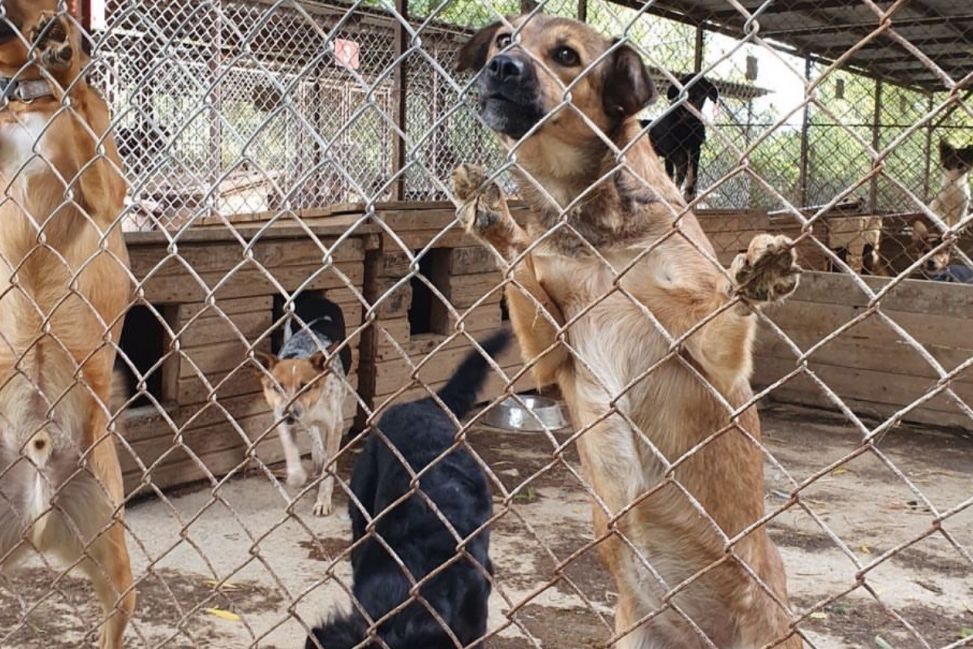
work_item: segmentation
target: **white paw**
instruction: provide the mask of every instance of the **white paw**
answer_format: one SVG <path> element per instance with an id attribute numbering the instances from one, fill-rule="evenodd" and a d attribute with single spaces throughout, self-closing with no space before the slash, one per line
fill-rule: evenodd
<path id="1" fill-rule="evenodd" d="M 313 509 L 313 513 L 315 516 L 324 517 L 330 515 L 334 510 L 333 502 L 330 499 L 326 501 L 319 500 L 315 502 Z"/>
<path id="2" fill-rule="evenodd" d="M 307 474 L 303 467 L 299 467 L 292 471 L 288 469 L 287 481 L 287 485 L 292 488 L 301 488 L 307 481 Z"/>
<path id="3" fill-rule="evenodd" d="M 797 264 L 794 244 L 788 237 L 780 235 L 757 234 L 749 244 L 748 251 L 737 256 L 731 267 L 731 275 L 734 279 L 736 294 L 754 303 L 763 303 L 778 302 L 792 294 L 798 286 L 801 269 Z"/>

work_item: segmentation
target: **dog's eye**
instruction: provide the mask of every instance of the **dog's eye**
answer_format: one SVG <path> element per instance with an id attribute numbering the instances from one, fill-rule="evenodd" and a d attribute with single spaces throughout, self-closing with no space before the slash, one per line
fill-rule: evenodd
<path id="1" fill-rule="evenodd" d="M 306 382 L 301 382 L 298 387 L 299 392 L 300 391 L 302 391 L 306 388 L 307 384 Z"/>
<path id="2" fill-rule="evenodd" d="M 496 39 L 496 48 L 501 49 L 508 47 L 512 42 L 512 36 L 509 34 L 500 34 Z"/>
<path id="3" fill-rule="evenodd" d="M 576 50 L 569 47 L 563 46 L 555 49 L 553 56 L 554 60 L 559 64 L 566 67 L 574 67 L 580 65 L 580 57 Z"/>

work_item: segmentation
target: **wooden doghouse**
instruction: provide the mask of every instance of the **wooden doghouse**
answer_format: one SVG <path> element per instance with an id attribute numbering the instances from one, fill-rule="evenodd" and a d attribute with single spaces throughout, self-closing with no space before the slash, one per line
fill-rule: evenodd
<path id="1" fill-rule="evenodd" d="M 509 327 L 502 301 L 502 278 L 493 255 L 465 234 L 456 222 L 454 206 L 447 203 L 406 203 L 381 210 L 378 214 L 384 225 L 380 230 L 379 248 L 369 253 L 377 262 L 369 267 L 369 300 L 378 306 L 367 338 L 363 346 L 362 386 L 367 386 L 376 409 L 392 399 L 401 400 L 423 397 L 442 386 L 471 347 L 469 339 L 482 340 L 499 329 Z M 513 344 L 496 360 L 508 377 L 513 378 L 521 368 L 519 348 Z M 481 395 L 483 399 L 494 398 L 505 384 L 494 372 Z M 529 376 L 525 376 L 515 385 L 516 389 L 532 388 Z M 418 274 L 410 276 L 411 256 Z"/>
<path id="2" fill-rule="evenodd" d="M 282 451 L 259 382 L 259 370 L 247 358 L 248 348 L 269 351 L 274 327 L 283 317 L 281 291 L 319 291 L 343 308 L 354 359 L 349 381 L 358 394 L 345 413 L 347 425 L 368 423 L 370 415 L 391 403 L 425 396 L 443 384 L 471 347 L 466 334 L 456 335 L 457 326 L 478 341 L 507 325 L 503 315 L 501 281 L 493 256 L 455 226 L 455 209 L 447 204 L 388 204 L 368 216 L 356 206 L 342 206 L 299 213 L 302 223 L 287 219 L 268 227 L 269 214 L 241 216 L 232 227 L 197 227 L 182 232 L 176 245 L 161 233 L 127 233 L 133 273 L 142 286 L 128 317 L 121 347 L 147 377 L 146 386 L 151 398 L 130 406 L 119 421 L 129 448 L 120 450 L 126 485 L 130 491 L 148 484 L 166 488 L 242 470 L 256 457 L 267 464 L 283 461 Z M 497 360 L 509 377 L 520 370 L 519 348 L 514 344 Z M 505 382 L 495 374 L 480 396 L 485 400 L 497 396 Z M 417 269 L 426 280 L 411 277 L 408 251 L 418 255 Z M 529 375 L 519 382 L 517 388 L 531 388 Z M 448 306 L 438 299 L 437 292 L 448 300 Z"/>
<path id="3" fill-rule="evenodd" d="M 364 289 L 366 235 L 340 239 L 351 223 L 337 220 L 308 228 L 289 226 L 267 228 L 251 247 L 237 238 L 253 238 L 258 228 L 202 228 L 186 230 L 173 245 L 160 233 L 127 233 L 134 276 L 142 281 L 139 299 L 128 315 L 123 350 L 133 358 L 139 358 L 142 372 L 156 364 L 147 386 L 166 414 L 151 404 L 130 407 L 121 419 L 122 431 L 132 449 L 120 451 L 126 486 L 132 490 L 145 480 L 163 488 L 225 474 L 246 465 L 253 453 L 267 463 L 282 460 L 281 448 L 271 427 L 273 422 L 259 387 L 259 371 L 247 358 L 248 346 L 270 352 L 272 325 L 282 316 L 280 291 L 319 291 L 342 308 L 349 333 L 358 330 L 363 315 L 359 296 Z M 350 344 L 355 357 L 349 379 L 352 386 L 358 386 L 357 339 L 356 335 Z M 345 416 L 350 423 L 356 412 L 351 403 Z M 322 263 L 330 246 L 332 264 Z M 164 317 L 165 327 L 154 314 Z"/>

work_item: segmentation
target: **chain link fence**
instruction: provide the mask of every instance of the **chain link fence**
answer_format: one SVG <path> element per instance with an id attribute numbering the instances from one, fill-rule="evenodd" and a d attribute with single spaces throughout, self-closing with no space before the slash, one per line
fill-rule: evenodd
<path id="1" fill-rule="evenodd" d="M 405 575 L 408 593 L 365 624 L 374 647 L 420 647 L 389 638 L 395 618 L 423 606 L 440 626 L 448 615 L 433 602 L 437 578 L 468 562 L 491 596 L 484 630 L 465 642 L 453 627 L 444 646 L 529 647 L 798 647 L 973 647 L 973 374 L 973 287 L 968 171 L 973 164 L 973 113 L 969 99 L 973 14 L 960 1 L 686 0 L 545 2 L 221 0 L 83 0 L 46 6 L 77 40 L 67 56 L 85 63 L 78 76 L 45 57 L 64 39 L 55 26 L 39 27 L 40 5 L 1 0 L 0 75 L 6 79 L 0 133 L 3 192 L 0 253 L 7 282 L 0 296 L 0 568 L 0 647 L 120 646 L 135 647 L 296 647 L 336 611 L 363 611 L 360 553 L 381 546 Z M 457 71 L 460 50 L 479 29 L 523 12 L 575 18 L 637 50 L 660 96 L 637 114 L 643 139 L 674 113 L 699 120 L 706 134 L 689 184 L 672 191 L 663 176 L 636 181 L 666 200 L 668 225 L 624 261 L 578 226 L 597 175 L 510 259 L 465 235 L 451 176 L 461 163 L 479 164 L 507 191 L 513 216 L 523 222 L 551 190 L 530 167 L 527 142 L 502 145 L 479 113 L 478 74 Z M 437 395 L 469 352 L 518 319 L 517 295 L 538 313 L 529 330 L 554 329 L 549 343 L 598 396 L 587 412 L 571 383 L 535 385 L 543 357 L 523 358 L 516 343 L 493 358 L 477 405 L 427 467 L 408 467 L 401 496 L 448 528 L 455 556 L 428 574 L 410 574 L 388 535 L 397 505 L 371 512 L 351 480 L 367 440 L 390 447 L 395 432 L 375 426 L 398 403 Z M 762 232 L 789 236 L 805 273 L 795 295 L 758 313 L 751 392 L 729 394 L 694 353 L 696 334 L 736 311 L 733 299 L 675 328 L 665 309 L 637 297 L 647 260 L 676 246 L 719 279 Z M 552 315 L 520 270 L 577 236 L 589 266 L 569 283 L 603 282 L 604 293 Z M 470 459 L 491 493 L 492 511 L 466 533 L 421 482 L 456 455 Z M 320 325 L 318 308 L 337 308 L 344 326 L 308 343 L 313 375 L 299 381 L 277 371 L 302 327 Z M 613 427 L 627 435 L 619 466 L 646 468 L 622 498 L 595 474 L 608 449 L 594 442 Z M 779 627 L 751 638 L 711 622 L 754 604 Z M 673 403 L 680 423 L 709 408 L 715 414 L 674 445 L 657 432 Z M 656 547 L 642 536 L 671 505 L 688 517 L 679 535 Z M 765 536 L 780 549 L 787 591 L 748 553 Z M 301 409 L 323 408 L 343 439 L 335 448 L 323 423 L 304 435 Z M 630 175 L 626 146 L 604 142 L 608 178 Z M 539 398 L 573 406 L 562 426 L 542 421 Z M 728 574 L 747 587 L 746 595 L 701 597 Z M 599 357 L 629 345 L 632 369 L 598 368 Z M 549 104 L 568 106 L 608 52 Z M 528 413 L 518 431 L 494 426 L 503 406 Z M 726 458 L 734 453 L 754 471 L 748 492 L 740 484 Z M 742 521 L 726 522 L 730 491 L 753 506 Z M 620 564 L 653 596 L 633 606 Z M 652 390 L 667 392 L 661 413 L 638 412 Z M 630 341 L 611 328 L 636 311 L 640 323 Z M 483 531 L 489 531 L 491 568 L 473 556 Z M 704 559 L 673 567 L 671 545 Z M 688 100 L 705 79 L 715 90 L 696 106 Z M 101 120 L 91 88 L 103 94 L 111 115 Z M 696 220 L 713 248 L 684 233 Z M 38 78 L 54 90 L 24 97 Z M 559 128 L 548 114 L 535 131 Z M 609 309 L 604 331 L 590 329 Z"/>

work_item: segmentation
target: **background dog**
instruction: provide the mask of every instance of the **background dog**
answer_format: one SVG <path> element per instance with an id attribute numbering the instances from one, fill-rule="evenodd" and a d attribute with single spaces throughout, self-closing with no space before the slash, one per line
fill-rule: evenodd
<path id="1" fill-rule="evenodd" d="M 531 253 L 511 270 L 515 280 L 506 290 L 512 325 L 540 384 L 557 381 L 579 432 L 578 446 L 587 479 L 599 498 L 594 505 L 595 538 L 617 585 L 616 646 L 623 649 L 801 647 L 801 640 L 790 630 L 786 583 L 781 559 L 764 526 L 763 457 L 751 438 L 760 439 L 760 425 L 749 385 L 756 307 L 789 296 L 799 283 L 793 244 L 785 237 L 757 236 L 726 272 L 709 260 L 716 255 L 692 213 L 682 215 L 683 197 L 664 170 L 636 116 L 656 95 L 639 53 L 573 20 L 537 15 L 489 26 L 472 37 L 460 52 L 459 68 L 479 71 L 480 114 L 507 147 L 514 148 L 521 173 L 520 190 L 531 206 L 526 230 L 513 220 L 502 192 L 481 169 L 462 165 L 453 176 L 460 217 L 469 230 L 510 259 L 532 245 Z M 669 339 L 654 327 L 646 310 L 680 343 L 675 357 Z M 569 86 L 574 108 L 560 107 Z M 733 421 L 722 399 L 741 412 Z M 558 343 L 565 332 L 571 352 Z M 690 626 L 672 606 L 693 620 Z"/>
<path id="2" fill-rule="evenodd" d="M 931 255 L 923 263 L 918 274 L 919 278 L 940 281 L 973 284 L 973 270 L 963 265 L 950 263 L 952 258 L 952 245 L 942 245 L 943 239 L 940 233 L 932 229 L 921 220 L 917 220 L 912 223 L 912 254 L 917 258 Z"/>
<path id="3" fill-rule="evenodd" d="M 126 184 L 117 172 L 121 163 L 109 130 L 108 106 L 80 75 L 87 62 L 78 30 L 63 16 L 57 16 L 57 0 L 5 0 L 0 25 L 0 72 L 8 101 L 0 112 L 0 181 L 5 193 L 0 208 L 0 470 L 0 557 L 6 569 L 28 550 L 36 550 L 78 565 L 89 577 L 105 613 L 100 647 L 118 649 L 136 601 L 122 523 L 123 483 L 116 450 L 108 425 L 113 363 L 124 314 L 129 302 L 128 257 L 117 218 L 122 210 Z"/>
<path id="4" fill-rule="evenodd" d="M 492 501 L 487 481 L 475 459 L 462 446 L 446 453 L 455 442 L 457 431 L 454 421 L 432 397 L 393 407 L 382 416 L 355 465 L 350 487 L 361 506 L 352 501 L 349 506 L 355 547 L 352 552 L 355 598 L 364 611 L 355 606 L 350 614 L 338 616 L 314 630 L 306 649 L 349 649 L 353 647 L 401 649 L 451 649 L 480 646 L 479 640 L 486 632 L 492 565 L 489 558 L 489 531 L 485 529 L 473 536 L 492 516 Z M 486 381 L 489 365 L 477 350 L 470 353 L 437 396 L 455 417 L 461 420 L 473 406 L 477 393 Z M 413 581 L 404 573 L 395 557 L 405 565 L 415 582 L 423 579 L 454 558 L 462 542 L 465 556 L 429 578 L 419 589 L 419 595 L 449 627 L 458 645 L 423 604 L 414 601 L 378 625 L 377 634 L 383 641 L 364 643 L 369 626 L 409 599 Z M 490 357 L 499 354 L 508 343 L 509 335 L 501 332 L 481 344 Z M 425 471 L 418 481 L 423 496 L 415 494 L 401 500 L 409 492 L 413 473 Z M 383 543 L 365 533 L 370 523 Z M 456 532 L 450 531 L 439 516 L 444 517 Z M 397 454 L 410 464 L 407 471 Z M 431 509 L 429 500 L 436 506 L 438 514 Z"/>
<path id="5" fill-rule="evenodd" d="M 649 132 L 651 143 L 657 155 L 664 159 L 666 172 L 682 190 L 686 203 L 696 198 L 701 149 L 706 140 L 706 127 L 700 118 L 683 103 L 659 118 Z M 715 85 L 704 77 L 697 78 L 691 73 L 680 78 L 679 85 L 671 84 L 666 94 L 671 103 L 677 100 L 683 87 L 688 91 L 687 103 L 692 105 L 700 114 L 707 99 L 715 103 L 719 100 L 719 92 Z M 643 128 L 649 125 L 653 120 L 641 120 Z"/>
<path id="6" fill-rule="evenodd" d="M 943 182 L 941 189 L 929 206 L 930 210 L 941 217 L 950 228 L 954 227 L 964 219 L 969 211 L 971 195 L 969 183 L 969 174 L 973 161 L 973 146 L 961 148 L 956 148 L 944 140 L 940 140 L 939 148 Z"/>
<path id="7" fill-rule="evenodd" d="M 327 299 L 310 296 L 298 296 L 295 300 L 295 318 L 287 319 L 283 344 L 278 355 L 257 354 L 266 371 L 261 372 L 263 393 L 276 418 L 278 433 L 285 452 L 289 486 L 296 488 L 303 486 L 308 479 L 292 431 L 293 426 L 305 431 L 310 436 L 314 474 L 320 481 L 313 513 L 322 517 L 331 513 L 334 478 L 327 468 L 339 451 L 343 430 L 343 405 L 350 396 L 345 379 L 351 367 L 351 351 L 348 345 L 338 348 L 346 337 L 345 322 L 340 307 Z"/>

